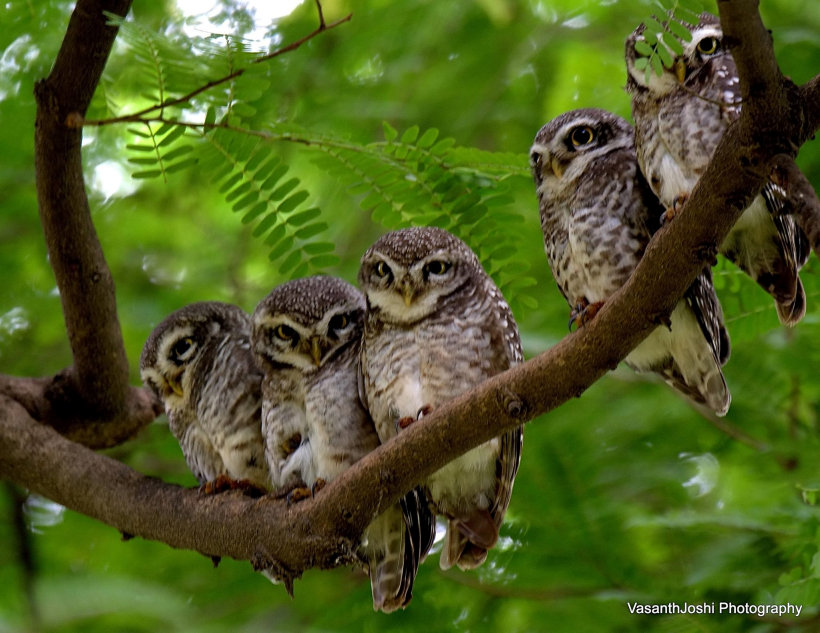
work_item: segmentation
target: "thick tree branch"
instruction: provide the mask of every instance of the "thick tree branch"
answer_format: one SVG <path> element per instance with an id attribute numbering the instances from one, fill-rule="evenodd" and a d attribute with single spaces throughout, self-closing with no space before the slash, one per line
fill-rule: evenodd
<path id="1" fill-rule="evenodd" d="M 231 494 L 209 497 L 144 477 L 125 466 L 67 441 L 51 429 L 35 423 L 19 403 L 0 397 L 0 475 L 78 511 L 101 520 L 125 532 L 208 554 L 248 559 L 286 575 L 298 576 L 307 567 L 329 567 L 349 559 L 352 545 L 375 514 L 454 457 L 487 440 L 551 410 L 581 393 L 616 364 L 668 315 L 706 261 L 714 257 L 718 246 L 745 206 L 760 189 L 779 156 L 793 154 L 812 132 L 813 109 L 800 101 L 779 72 L 764 71 L 753 85 L 742 76 L 757 63 L 774 65 L 769 44 L 762 44 L 770 59 L 759 61 L 755 41 L 769 40 L 752 0 L 723 0 L 719 6 L 726 19 L 744 85 L 744 105 L 739 122 L 731 127 L 715 152 L 715 157 L 680 214 L 654 237 L 630 281 L 607 302 L 592 322 L 535 358 L 496 377 L 443 406 L 365 458 L 323 489 L 317 497 L 291 508 L 269 498 L 250 500 Z M 775 108 L 759 101 L 779 104 Z"/>
<path id="2" fill-rule="evenodd" d="M 118 29 L 106 25 L 103 10 L 125 16 L 132 0 L 79 0 L 71 17 L 64 40 L 50 75 L 36 84 L 35 163 L 39 210 L 51 264 L 59 288 L 69 342 L 73 353 L 74 367 L 68 377 L 71 388 L 63 391 L 65 411 L 81 411 L 81 417 L 101 419 L 118 419 L 128 406 L 129 368 L 117 314 L 113 279 L 93 225 L 84 186 L 81 151 L 82 132 L 66 124 L 74 117 L 84 115 L 101 75 Z"/>

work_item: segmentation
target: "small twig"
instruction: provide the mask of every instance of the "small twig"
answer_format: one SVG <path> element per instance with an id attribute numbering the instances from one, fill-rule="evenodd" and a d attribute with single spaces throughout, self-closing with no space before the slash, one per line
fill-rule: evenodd
<path id="1" fill-rule="evenodd" d="M 86 120 L 79 120 L 75 117 L 71 122 L 72 126 L 78 127 L 87 126 L 99 126 L 145 120 L 144 116 L 158 110 L 162 111 L 166 108 L 189 102 L 194 97 L 210 89 L 237 78 L 243 74 L 247 68 L 240 68 L 225 76 L 208 82 L 196 89 L 180 97 L 167 100 L 134 113 L 106 119 Z M 254 59 L 251 63 L 255 64 L 264 62 L 294 50 L 323 32 L 336 27 L 352 19 L 352 13 L 329 24 L 325 23 L 320 1 L 316 0 L 319 16 L 319 25 L 315 30 L 303 37 L 289 44 L 270 53 Z"/>

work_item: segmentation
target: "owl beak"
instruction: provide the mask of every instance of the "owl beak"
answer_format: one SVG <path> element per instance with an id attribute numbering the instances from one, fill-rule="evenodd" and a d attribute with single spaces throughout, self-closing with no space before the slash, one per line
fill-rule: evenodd
<path id="1" fill-rule="evenodd" d="M 170 387 L 171 391 L 177 395 L 182 397 L 184 393 L 182 388 L 181 381 L 181 376 L 173 378 L 168 378 L 167 382 L 167 386 Z"/>
<path id="2" fill-rule="evenodd" d="M 311 348 L 311 355 L 317 367 L 321 365 L 322 353 L 320 338 L 317 336 L 315 336 L 310 338 Z"/>
<path id="3" fill-rule="evenodd" d="M 550 165 L 555 176 L 560 179 L 563 175 L 564 167 L 558 157 L 551 157 Z"/>
<path id="4" fill-rule="evenodd" d="M 679 83 L 683 84 L 686 77 L 686 65 L 685 60 L 681 57 L 677 57 L 674 61 L 672 69 Z"/>
<path id="5" fill-rule="evenodd" d="M 411 287 L 405 286 L 402 291 L 403 298 L 405 303 L 406 307 L 410 307 L 412 303 L 413 299 L 413 291 Z"/>

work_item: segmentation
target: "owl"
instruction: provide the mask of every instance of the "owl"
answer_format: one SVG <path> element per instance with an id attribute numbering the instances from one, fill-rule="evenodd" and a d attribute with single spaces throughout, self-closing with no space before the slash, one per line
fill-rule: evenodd
<path id="1" fill-rule="evenodd" d="M 472 250 L 463 242 L 446 231 L 435 228 L 419 227 L 390 232 L 376 241 L 362 257 L 358 280 L 368 300 L 360 362 L 360 391 L 383 443 L 409 424 L 454 397 L 523 360 L 517 327 L 508 305 Z M 520 427 L 476 447 L 433 473 L 424 484 L 435 510 L 449 520 L 439 565 L 445 570 L 455 564 L 464 569 L 480 566 L 497 540 L 499 528 L 507 510 L 520 457 L 523 434 Z"/>
<path id="2" fill-rule="evenodd" d="M 543 126 L 536 135 L 530 156 L 539 205 L 547 259 L 560 290 L 572 309 L 571 319 L 581 325 L 590 319 L 606 299 L 625 283 L 641 258 L 653 232 L 659 225 L 662 208 L 638 169 L 632 127 L 622 118 L 601 109 L 582 109 L 565 113 Z M 729 339 L 723 323 L 722 310 L 713 288 L 710 270 L 707 266 L 672 311 L 669 327 L 659 326 L 625 358 L 626 363 L 636 370 L 657 372 L 676 390 L 723 416 L 729 408 L 730 395 L 721 370 L 729 355 Z"/>
<path id="3" fill-rule="evenodd" d="M 252 347 L 264 375 L 262 386 L 262 429 L 266 443 L 266 457 L 274 487 L 290 487 L 301 482 L 309 488 L 302 494 L 314 493 L 379 445 L 379 438 L 369 415 L 360 402 L 358 393 L 357 366 L 365 315 L 365 301 L 361 292 L 343 280 L 325 276 L 316 276 L 292 281 L 279 286 L 260 302 L 252 316 Z M 399 503 L 377 516 L 365 531 L 360 553 L 369 568 L 374 609 L 389 612 L 407 606 L 419 563 L 431 546 L 434 538 L 434 521 L 422 492 L 413 490 Z"/>
<path id="4" fill-rule="evenodd" d="M 180 444 L 188 466 L 201 484 L 211 485 L 223 478 L 236 481 L 242 480 L 262 489 L 269 488 L 269 475 L 264 453 L 265 446 L 261 431 L 261 373 L 256 367 L 250 344 L 250 317 L 238 307 L 220 302 L 202 302 L 189 305 L 171 314 L 157 326 L 146 341 L 140 360 L 140 370 L 143 381 L 163 401 L 171 430 Z"/>
<path id="5" fill-rule="evenodd" d="M 651 187 L 670 214 L 682 205 L 705 170 L 718 143 L 730 123 L 738 118 L 741 104 L 738 74 L 733 57 L 724 45 L 718 17 L 703 13 L 697 26 L 682 23 L 692 34 L 691 42 L 682 42 L 685 51 L 659 76 L 642 68 L 637 62 L 642 56 L 636 45 L 644 41 L 644 25 L 639 26 L 626 41 L 627 89 L 631 96 L 638 162 Z M 789 214 L 794 203 L 783 187 L 770 181 L 744 212 L 720 246 L 720 252 L 744 271 L 774 298 L 778 316 L 782 324 L 795 325 L 806 312 L 806 297 L 798 272 L 809 256 L 808 239 Z"/>

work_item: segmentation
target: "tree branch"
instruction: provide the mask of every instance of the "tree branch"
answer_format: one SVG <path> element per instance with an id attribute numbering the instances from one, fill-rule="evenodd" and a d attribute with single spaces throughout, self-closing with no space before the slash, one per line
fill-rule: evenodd
<path id="1" fill-rule="evenodd" d="M 73 353 L 74 367 L 66 376 L 71 387 L 60 394 L 66 398 L 61 407 L 68 411 L 82 411 L 82 417 L 101 419 L 117 419 L 126 410 L 129 391 L 129 368 L 117 315 L 114 283 L 92 222 L 83 179 L 81 151 L 82 132 L 67 125 L 68 119 L 85 113 L 103 70 L 117 31 L 114 27 L 107 26 L 103 10 L 125 16 L 132 0 L 79 0 L 71 17 L 66 34 L 50 75 L 36 84 L 35 163 L 39 210 L 51 264 L 59 288 L 69 342 Z"/>
<path id="2" fill-rule="evenodd" d="M 350 560 L 352 547 L 372 517 L 454 457 L 575 397 L 613 367 L 654 328 L 665 320 L 706 261 L 714 258 L 718 245 L 768 176 L 776 157 L 801 146 L 812 132 L 813 107 L 790 97 L 793 92 L 779 73 L 765 71 L 753 85 L 742 76 L 745 102 L 739 121 L 728 130 L 711 163 L 680 214 L 652 239 L 640 264 L 626 285 L 608 300 L 594 320 L 547 351 L 447 403 L 369 455 L 322 490 L 317 497 L 290 508 L 271 498 L 252 500 L 230 493 L 211 498 L 143 476 L 127 467 L 66 440 L 50 428 L 35 423 L 20 403 L 0 396 L 0 475 L 73 509 L 132 534 L 211 555 L 245 559 L 293 578 L 309 567 L 329 567 Z M 774 64 L 770 46 L 764 44 L 769 60 L 757 61 L 754 41 L 769 38 L 756 13 L 756 0 L 723 0 L 719 5 L 733 39 L 740 73 L 745 73 L 757 63 Z"/>

